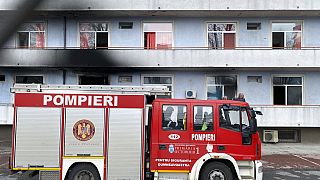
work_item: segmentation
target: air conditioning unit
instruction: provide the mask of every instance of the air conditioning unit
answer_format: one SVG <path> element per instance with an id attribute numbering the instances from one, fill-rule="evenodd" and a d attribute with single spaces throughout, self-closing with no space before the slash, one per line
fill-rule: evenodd
<path id="1" fill-rule="evenodd" d="M 277 143 L 279 141 L 278 136 L 278 130 L 264 130 L 263 133 L 263 142 L 272 143 Z"/>
<path id="2" fill-rule="evenodd" d="M 189 99 L 195 99 L 196 97 L 196 91 L 194 90 L 186 90 L 185 95 L 186 98 Z"/>

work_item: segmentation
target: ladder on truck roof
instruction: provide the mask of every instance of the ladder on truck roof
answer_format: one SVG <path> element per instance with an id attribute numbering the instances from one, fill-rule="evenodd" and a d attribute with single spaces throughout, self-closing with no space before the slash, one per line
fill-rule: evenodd
<path id="1" fill-rule="evenodd" d="M 83 92 L 86 92 L 107 93 L 130 94 L 134 94 L 155 95 L 170 95 L 171 92 L 167 86 L 123 86 L 101 85 L 51 85 L 31 84 L 15 84 L 11 89 L 12 94 L 13 93 L 20 92 L 44 92 L 48 93 L 51 92 L 58 93 L 56 92 L 65 93 L 68 91 L 85 93 Z"/>

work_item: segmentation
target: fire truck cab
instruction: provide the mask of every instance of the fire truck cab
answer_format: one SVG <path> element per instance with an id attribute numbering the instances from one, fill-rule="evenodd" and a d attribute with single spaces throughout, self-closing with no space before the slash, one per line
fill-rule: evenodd
<path id="1" fill-rule="evenodd" d="M 261 148 L 261 144 L 257 130 L 256 112 L 245 102 L 226 100 L 165 99 L 155 99 L 151 105 L 146 104 L 146 96 L 153 95 L 166 95 L 171 92 L 165 87 L 127 87 L 91 86 L 28 85 L 17 85 L 10 90 L 15 93 L 14 108 L 14 122 L 12 134 L 13 142 L 12 146 L 11 169 L 17 171 L 32 171 L 39 175 L 39 179 L 66 180 L 146 180 L 203 180 L 262 179 Z"/>
<path id="2" fill-rule="evenodd" d="M 151 170 L 159 179 L 166 179 L 169 177 L 177 179 L 262 179 L 261 167 L 261 144 L 257 130 L 257 125 L 255 117 L 255 111 L 250 108 L 247 102 L 220 100 L 164 99 L 157 99 L 153 102 L 152 109 L 152 118 L 150 134 L 151 138 L 150 144 L 151 156 Z"/>

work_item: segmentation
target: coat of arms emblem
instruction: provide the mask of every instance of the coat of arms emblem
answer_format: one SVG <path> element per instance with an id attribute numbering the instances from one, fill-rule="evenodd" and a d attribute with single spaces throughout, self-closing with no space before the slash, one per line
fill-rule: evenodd
<path id="1" fill-rule="evenodd" d="M 73 134 L 75 138 L 81 141 L 87 141 L 91 139 L 94 135 L 95 133 L 95 129 L 94 125 L 91 121 L 84 119 L 77 121 L 73 127 Z"/>

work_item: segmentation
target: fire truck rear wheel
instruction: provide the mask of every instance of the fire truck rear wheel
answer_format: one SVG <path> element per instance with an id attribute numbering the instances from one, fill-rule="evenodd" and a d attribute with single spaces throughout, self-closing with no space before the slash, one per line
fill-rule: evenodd
<path id="1" fill-rule="evenodd" d="M 100 180 L 99 172 L 97 170 L 93 165 L 87 164 L 79 164 L 72 168 L 72 169 L 69 175 L 68 180 Z"/>
<path id="2" fill-rule="evenodd" d="M 208 164 L 207 164 L 202 171 L 200 175 L 200 180 L 232 180 L 233 178 L 232 172 L 231 172 L 230 168 L 223 163 L 219 162 L 212 162 Z"/>

